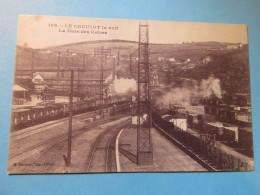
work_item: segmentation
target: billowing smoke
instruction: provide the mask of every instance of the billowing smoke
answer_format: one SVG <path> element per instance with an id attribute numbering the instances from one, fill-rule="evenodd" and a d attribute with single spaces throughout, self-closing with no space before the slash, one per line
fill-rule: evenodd
<path id="1" fill-rule="evenodd" d="M 137 91 L 137 82 L 133 79 L 127 79 L 123 78 L 119 79 L 115 76 L 115 79 L 112 85 L 113 87 L 114 92 L 120 94 L 126 93 L 127 92 L 131 92 L 129 91 L 133 92 Z"/>
<path id="2" fill-rule="evenodd" d="M 221 92 L 220 81 L 220 80 L 215 78 L 212 76 L 211 76 L 206 80 L 202 79 L 200 86 L 200 96 L 205 97 L 203 98 L 208 97 L 210 97 L 213 93 L 216 97 L 221 98 L 222 98 Z"/>
<path id="3" fill-rule="evenodd" d="M 204 98 L 208 98 L 212 96 L 216 96 L 218 98 L 222 98 L 221 92 L 220 81 L 219 79 L 214 78 L 214 76 L 210 76 L 207 80 L 203 79 L 200 83 L 194 80 L 185 81 L 182 85 L 182 87 L 180 87 L 172 88 L 167 91 L 163 92 L 162 96 L 157 98 L 156 102 L 157 106 L 169 107 L 170 105 L 177 104 L 185 106 L 185 105 L 189 105 L 193 103 L 198 103 L 200 99 Z"/>

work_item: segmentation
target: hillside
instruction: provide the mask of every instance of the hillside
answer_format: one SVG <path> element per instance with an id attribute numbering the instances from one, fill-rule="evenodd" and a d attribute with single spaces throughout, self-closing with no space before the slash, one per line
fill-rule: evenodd
<path id="1" fill-rule="evenodd" d="M 209 77 L 209 75 L 214 75 L 214 77 L 219 78 L 221 82 L 222 89 L 228 92 L 235 92 L 250 93 L 250 75 L 249 68 L 248 51 L 248 47 L 246 46 L 239 49 L 228 51 L 223 51 L 214 53 L 210 55 L 212 60 L 208 63 L 199 63 L 195 65 L 193 69 L 183 68 L 176 69 L 175 76 L 187 78 L 197 80 L 205 79 Z"/>
<path id="2" fill-rule="evenodd" d="M 119 40 L 102 40 L 98 41 L 89 41 L 77 43 L 68 44 L 55 47 L 52 47 L 44 49 L 42 50 L 50 50 L 64 52 L 71 51 L 69 52 L 81 53 L 85 53 L 91 55 L 95 54 L 94 53 L 94 49 L 103 46 L 105 50 L 106 49 L 111 49 L 111 51 L 113 55 L 117 55 L 117 52 L 120 51 L 120 55 L 126 55 L 135 52 L 138 48 L 138 42 L 129 41 Z"/>
<path id="3" fill-rule="evenodd" d="M 175 81 L 179 78 L 185 78 L 199 80 L 207 78 L 211 75 L 221 80 L 222 88 L 227 91 L 231 91 L 238 88 L 237 86 L 244 86 L 239 88 L 240 91 L 249 91 L 249 77 L 248 48 L 246 44 L 242 47 L 238 44 L 211 42 L 191 42 L 193 43 L 173 44 L 149 44 L 149 58 L 152 74 L 159 76 L 159 80 L 161 84 L 169 84 Z M 58 69 L 58 65 L 61 69 L 67 66 L 80 67 L 84 67 L 88 69 L 98 70 L 100 66 L 100 61 L 99 57 L 94 57 L 94 49 L 102 47 L 105 49 L 111 49 L 111 56 L 107 58 L 107 68 L 111 69 L 115 59 L 116 61 L 116 71 L 118 78 L 127 78 L 133 77 L 137 80 L 138 48 L 138 42 L 121 40 L 100 40 L 98 41 L 90 41 L 63 45 L 36 50 L 17 46 L 16 59 L 16 69 L 35 69 Z M 130 54 L 132 55 L 131 68 L 130 67 Z"/>

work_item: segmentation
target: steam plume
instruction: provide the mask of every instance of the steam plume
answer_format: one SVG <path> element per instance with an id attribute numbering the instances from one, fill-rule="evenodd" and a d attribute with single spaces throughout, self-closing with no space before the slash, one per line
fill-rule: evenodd
<path id="1" fill-rule="evenodd" d="M 126 79 L 124 78 L 118 79 L 115 75 L 115 79 L 113 83 L 113 88 L 115 93 L 121 94 L 131 91 L 133 92 L 137 90 L 137 82 L 133 79 Z"/>
<path id="2" fill-rule="evenodd" d="M 189 105 L 193 102 L 194 102 L 198 103 L 200 99 L 204 98 L 208 98 L 214 95 L 219 98 L 222 98 L 221 92 L 220 81 L 219 79 L 214 78 L 214 76 L 210 76 L 207 80 L 203 79 L 199 84 L 197 81 L 191 80 L 188 83 L 187 81 L 183 83 L 183 87 L 170 89 L 170 91 L 164 92 L 163 95 L 156 100 L 156 104 L 159 105 L 163 105 L 164 107 L 168 107 L 170 103 L 171 104 Z"/>

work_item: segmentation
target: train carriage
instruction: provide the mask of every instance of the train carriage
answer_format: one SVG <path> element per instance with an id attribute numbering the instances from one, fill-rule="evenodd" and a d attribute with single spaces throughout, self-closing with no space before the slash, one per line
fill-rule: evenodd
<path id="1" fill-rule="evenodd" d="M 206 114 L 210 114 L 210 107 L 207 105 L 204 106 L 204 111 Z"/>
<path id="2" fill-rule="evenodd" d="M 219 122 L 207 122 L 209 123 L 204 123 L 203 131 L 209 135 L 214 136 L 215 136 L 215 138 L 216 140 L 220 140 L 222 138 L 223 134 L 223 124 Z"/>
<path id="3" fill-rule="evenodd" d="M 22 113 L 21 112 L 23 111 L 19 110 L 13 110 L 12 113 L 11 127 L 13 128 L 14 127 L 19 127 L 22 123 L 21 117 Z"/>
<path id="4" fill-rule="evenodd" d="M 69 115 L 70 107 L 70 103 L 42 103 L 35 106 L 24 106 L 21 108 L 13 108 L 12 112 L 11 127 L 13 129 L 19 129 L 25 127 L 29 125 L 33 125 L 41 123 L 46 121 L 59 119 L 60 118 L 66 117 Z M 109 113 L 114 109 L 114 112 L 120 112 L 131 111 L 130 107 L 129 97 L 121 97 L 111 98 L 111 102 L 115 103 L 111 105 L 106 104 L 102 105 L 102 109 L 106 109 Z M 73 114 L 77 114 L 95 110 L 101 105 L 101 102 L 94 99 L 90 99 L 89 101 L 73 102 Z M 116 104 L 116 109 L 111 107 Z"/>
<path id="5" fill-rule="evenodd" d="M 34 117 L 34 122 L 40 119 L 41 117 L 41 108 L 37 107 L 33 107 L 32 109 L 34 112 L 33 119 Z"/>
<path id="6" fill-rule="evenodd" d="M 238 129 L 238 139 L 239 147 L 242 148 L 249 150 L 251 150 L 253 148 L 253 144 L 252 129 L 251 127 L 241 127 L 239 128 Z"/>
<path id="7" fill-rule="evenodd" d="M 14 125 L 14 127 L 25 127 L 30 121 L 31 120 L 29 114 L 30 110 L 28 109 L 16 109 L 12 111 L 12 120 L 11 125 Z"/>
<path id="8" fill-rule="evenodd" d="M 216 113 L 215 113 L 218 120 L 222 121 L 226 120 L 227 116 L 227 112 L 226 112 L 228 107 L 227 104 L 219 104 L 217 108 L 216 109 Z"/>
<path id="9" fill-rule="evenodd" d="M 195 128 L 199 130 L 200 129 L 202 129 L 203 123 L 203 118 L 201 114 L 193 114 L 189 113 L 187 117 L 187 123 L 190 128 Z"/>
<path id="10" fill-rule="evenodd" d="M 204 159 L 206 159 L 210 164 L 218 169 L 227 171 L 242 170 L 248 170 L 247 162 L 243 160 L 228 154 L 224 151 L 218 147 L 218 142 L 214 141 L 219 141 L 231 143 L 239 143 L 242 149 L 247 149 L 245 152 L 252 151 L 252 129 L 243 128 L 239 128 L 236 126 L 230 124 L 218 122 L 212 122 L 204 123 L 203 129 L 205 133 L 199 137 L 194 135 L 187 131 L 183 131 L 179 128 L 178 128 L 173 124 L 169 122 L 171 115 L 167 114 L 169 112 L 164 112 L 164 114 L 160 114 L 153 112 L 153 120 L 156 128 L 159 127 L 163 131 L 170 135 L 179 142 L 183 144 L 188 150 L 193 152 L 197 154 Z"/>
<path id="11" fill-rule="evenodd" d="M 224 122 L 223 134 L 222 141 L 226 141 L 228 143 L 233 144 L 237 144 L 238 140 L 238 127 L 230 124 L 225 124 Z"/>
<path id="12" fill-rule="evenodd" d="M 237 112 L 233 110 L 227 110 L 226 113 L 227 115 L 226 120 L 232 122 L 234 122 L 236 118 Z"/>

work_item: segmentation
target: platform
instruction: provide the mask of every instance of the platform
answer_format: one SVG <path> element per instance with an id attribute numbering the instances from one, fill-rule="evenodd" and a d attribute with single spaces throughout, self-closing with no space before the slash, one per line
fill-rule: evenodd
<path id="1" fill-rule="evenodd" d="M 136 161 L 137 132 L 136 128 L 128 128 L 123 130 L 119 138 L 119 145 L 118 147 L 120 152 L 119 157 L 120 166 L 121 172 L 186 172 L 195 171 L 193 172 L 208 171 L 176 146 L 165 137 L 153 128 L 151 130 L 152 139 L 153 147 L 153 165 L 149 166 L 137 166 Z"/>

